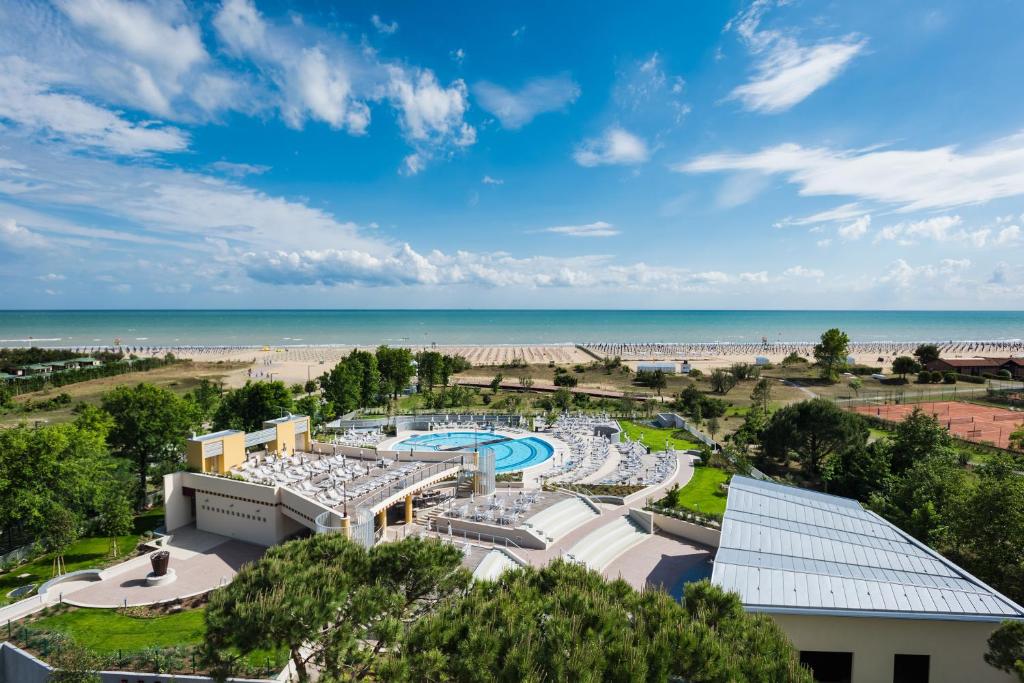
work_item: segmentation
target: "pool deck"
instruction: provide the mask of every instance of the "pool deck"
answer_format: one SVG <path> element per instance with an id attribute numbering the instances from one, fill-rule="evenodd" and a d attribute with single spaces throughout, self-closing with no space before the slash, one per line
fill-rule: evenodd
<path id="1" fill-rule="evenodd" d="M 502 428 L 479 432 L 482 441 L 486 440 L 486 436 L 494 435 L 511 440 L 531 438 L 544 442 L 552 448 L 552 455 L 543 461 L 519 470 L 499 470 L 499 473 L 522 471 L 528 486 L 536 486 L 537 477 L 548 470 L 559 454 L 566 453 L 570 450 L 566 444 L 559 439 L 547 434 L 524 430 L 520 431 L 509 431 Z M 395 436 L 380 442 L 377 447 L 378 452 L 400 450 L 395 448 L 404 441 L 417 436 L 432 435 L 441 435 L 447 433 L 462 433 L 473 434 L 472 430 L 460 428 L 453 428 L 445 430 L 421 431 L 413 430 L 400 432 Z M 453 454 L 460 451 L 452 451 Z"/>

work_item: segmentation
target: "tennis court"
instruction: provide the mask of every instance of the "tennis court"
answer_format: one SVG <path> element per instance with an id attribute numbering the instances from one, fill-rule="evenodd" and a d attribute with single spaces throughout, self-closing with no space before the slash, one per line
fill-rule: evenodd
<path id="1" fill-rule="evenodd" d="M 955 436 L 968 441 L 991 444 L 1001 448 L 1008 448 L 1010 435 L 1024 423 L 1024 412 L 961 402 L 945 401 L 937 402 L 867 405 L 856 406 L 852 409 L 858 413 L 893 422 L 901 421 L 911 414 L 915 408 L 920 408 L 925 413 L 933 416 Z"/>

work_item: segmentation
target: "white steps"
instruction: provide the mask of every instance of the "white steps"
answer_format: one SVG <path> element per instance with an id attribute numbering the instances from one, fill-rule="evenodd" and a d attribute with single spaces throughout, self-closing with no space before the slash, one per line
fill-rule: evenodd
<path id="1" fill-rule="evenodd" d="M 620 555 L 649 537 L 649 534 L 643 531 L 626 516 L 621 516 L 590 533 L 573 546 L 568 552 L 571 559 L 584 564 L 597 571 L 601 571 Z"/>
<path id="2" fill-rule="evenodd" d="M 599 515 L 595 510 L 578 498 L 573 497 L 562 501 L 532 516 L 523 522 L 523 526 L 533 529 L 536 533 L 549 542 L 553 542 L 579 526 L 593 519 Z"/>
<path id="3" fill-rule="evenodd" d="M 498 579 L 502 574 L 511 569 L 515 569 L 519 566 L 501 550 L 493 549 L 488 552 L 484 558 L 474 571 L 473 576 L 474 580 L 481 581 L 493 581 Z"/>

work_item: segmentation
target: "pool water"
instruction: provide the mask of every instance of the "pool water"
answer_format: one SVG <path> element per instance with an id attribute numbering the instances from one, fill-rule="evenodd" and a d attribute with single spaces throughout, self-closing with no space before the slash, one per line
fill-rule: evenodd
<path id="1" fill-rule="evenodd" d="M 410 437 L 392 447 L 396 450 L 438 451 L 447 450 L 472 450 L 475 446 L 485 446 L 495 453 L 497 473 L 521 470 L 541 463 L 552 457 L 553 449 L 551 445 L 540 439 L 533 437 L 510 439 L 494 433 L 484 432 L 434 432 Z"/>

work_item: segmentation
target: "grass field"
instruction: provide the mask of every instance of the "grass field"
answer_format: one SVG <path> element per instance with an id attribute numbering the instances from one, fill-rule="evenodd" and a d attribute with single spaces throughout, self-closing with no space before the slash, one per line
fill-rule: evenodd
<path id="1" fill-rule="evenodd" d="M 79 645 L 100 655 L 140 652 L 152 648 L 164 648 L 198 646 L 203 643 L 205 636 L 204 608 L 183 610 L 179 612 L 156 616 L 128 616 L 116 610 L 78 608 L 40 618 L 30 623 L 35 629 L 64 633 Z M 246 658 L 251 667 L 263 667 L 269 661 L 283 667 L 285 653 L 270 653 L 266 651 L 255 651 Z"/>
<path id="2" fill-rule="evenodd" d="M 53 554 L 46 554 L 26 564 L 21 565 L 4 574 L 0 574 L 0 606 L 11 601 L 6 595 L 13 589 L 29 584 L 40 584 L 52 578 Z M 64 557 L 67 572 L 110 564 L 109 549 L 109 537 L 87 537 L 79 540 L 72 545 Z M 156 507 L 135 518 L 134 534 L 119 537 L 118 543 L 123 559 L 133 552 L 139 540 L 140 535 L 147 531 L 151 531 L 161 524 L 163 519 L 163 507 Z"/>
<path id="3" fill-rule="evenodd" d="M 727 495 L 721 488 L 721 484 L 727 483 L 732 475 L 723 470 L 712 467 L 703 466 L 695 468 L 693 476 L 689 482 L 677 492 L 674 506 L 696 512 L 721 516 L 725 511 Z"/>
<path id="4" fill-rule="evenodd" d="M 57 388 L 49 388 L 16 396 L 14 400 L 20 402 L 30 399 L 35 402 L 40 402 L 54 397 L 61 393 L 68 393 L 72 399 L 72 404 L 56 410 L 46 411 L 19 412 L 11 411 L 0 415 L 0 426 L 14 426 L 21 422 L 32 423 L 37 420 L 54 423 L 71 421 L 74 417 L 72 410 L 77 403 L 98 405 L 103 394 L 117 386 L 126 384 L 130 385 L 146 382 L 170 389 L 178 394 L 184 394 L 196 387 L 202 379 L 221 380 L 233 371 L 246 365 L 237 363 L 216 363 L 182 362 L 144 372 L 135 372 L 77 383 Z"/>
<path id="5" fill-rule="evenodd" d="M 666 450 L 666 445 L 671 444 L 676 450 L 697 449 L 700 445 L 687 437 L 687 432 L 680 430 L 655 428 L 649 425 L 641 424 L 622 419 L 619 422 L 625 433 L 631 440 L 639 440 L 642 434 L 644 442 L 653 450 L 660 451 Z"/>

